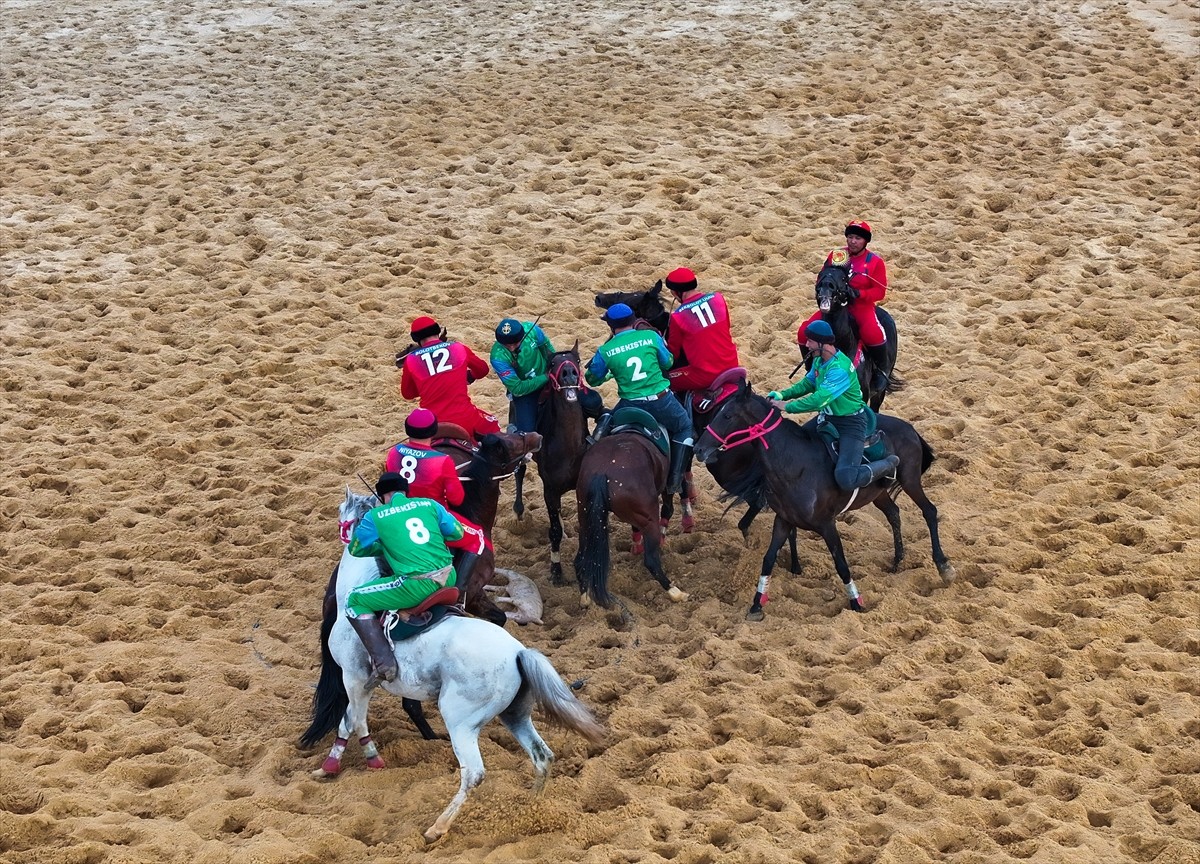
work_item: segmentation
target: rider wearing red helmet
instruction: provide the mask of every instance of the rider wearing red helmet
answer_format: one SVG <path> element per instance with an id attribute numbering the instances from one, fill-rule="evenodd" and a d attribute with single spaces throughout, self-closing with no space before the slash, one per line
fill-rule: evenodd
<path id="1" fill-rule="evenodd" d="M 857 296 L 847 307 L 857 324 L 861 342 L 876 371 L 870 388 L 877 393 L 886 389 L 888 382 L 885 370 L 888 363 L 885 334 L 877 319 L 875 305 L 886 299 L 887 275 L 884 259 L 866 248 L 872 237 L 871 227 L 866 221 L 856 220 L 847 224 L 844 231 L 846 242 L 843 253 L 848 256 L 849 284 Z M 819 311 L 800 326 L 797 341 L 803 345 L 806 325 L 822 317 Z M 836 250 L 827 255 L 824 265 L 831 264 L 834 256 L 842 254 L 842 250 Z"/>
<path id="2" fill-rule="evenodd" d="M 695 272 L 681 266 L 668 274 L 664 283 L 680 304 L 672 313 L 668 330 L 667 346 L 675 361 L 668 375 L 671 389 L 677 393 L 706 390 L 720 374 L 740 365 L 737 348 L 732 338 L 726 301 L 719 292 L 700 292 Z"/>
<path id="3" fill-rule="evenodd" d="M 468 396 L 468 384 L 486 376 L 489 371 L 488 363 L 478 357 L 464 344 L 443 338 L 441 327 L 433 318 L 422 316 L 413 321 L 410 332 L 414 347 L 396 361 L 401 370 L 400 394 L 407 400 L 420 399 L 420 407 L 431 410 L 440 421 L 459 425 L 475 438 L 501 431 L 496 418 L 476 407 Z"/>

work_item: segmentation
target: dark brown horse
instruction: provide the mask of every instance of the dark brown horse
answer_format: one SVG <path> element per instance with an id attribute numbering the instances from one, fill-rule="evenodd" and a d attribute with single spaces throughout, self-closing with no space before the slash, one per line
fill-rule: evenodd
<path id="1" fill-rule="evenodd" d="M 663 569 L 661 559 L 662 536 L 659 521 L 658 504 L 667 480 L 668 458 L 652 440 L 636 432 L 622 430 L 614 425 L 614 431 L 589 448 L 582 459 L 576 487 L 579 547 L 574 563 L 581 594 L 581 604 L 585 606 L 592 600 L 605 608 L 611 608 L 614 600 L 607 587 L 610 568 L 609 513 L 629 525 L 644 538 L 643 561 L 647 569 L 675 601 L 685 600 L 688 595 L 670 583 Z"/>
<path id="2" fill-rule="evenodd" d="M 843 513 L 874 503 L 884 514 L 892 530 L 894 545 L 893 573 L 905 554 L 900 531 L 900 511 L 893 497 L 902 489 L 920 508 L 930 532 L 934 561 L 945 585 L 954 579 L 954 571 L 939 542 L 937 510 L 924 493 L 920 479 L 935 458 L 931 448 L 909 423 L 883 414 L 878 417 L 879 428 L 885 433 L 888 449 L 900 458 L 895 481 L 884 480 L 849 493 L 834 483 L 832 461 L 825 443 L 811 423 L 802 427 L 784 417 L 770 401 L 753 393 L 748 383 L 725 401 L 698 443 L 696 455 L 706 461 L 738 448 L 754 455 L 743 476 L 734 483 L 728 494 L 737 500 L 756 501 L 764 498 L 776 514 L 771 541 L 763 561 L 761 574 L 748 619 L 761 621 L 769 580 L 779 550 L 790 532 L 799 527 L 822 535 L 844 585 L 851 610 L 866 611 L 848 566 L 834 520 Z"/>
<path id="3" fill-rule="evenodd" d="M 561 518 L 561 500 L 563 495 L 575 489 L 583 456 L 587 448 L 587 428 L 579 393 L 584 388 L 577 341 L 570 350 L 554 352 L 549 358 L 546 396 L 540 407 L 537 428 L 542 437 L 542 446 L 534 456 L 542 486 L 549 524 L 548 530 L 551 549 L 551 580 L 554 585 L 564 584 L 560 550 L 563 533 Z"/>
<path id="4" fill-rule="evenodd" d="M 861 351 L 858 326 L 848 307 L 856 295 L 850 285 L 848 267 L 831 264 L 825 265 L 818 275 L 815 288 L 816 302 L 823 318 L 833 328 L 837 349 L 856 362 L 860 386 L 864 401 L 875 411 L 879 410 L 887 394 L 901 390 L 905 384 L 894 372 L 898 351 L 898 335 L 895 321 L 884 308 L 876 308 L 876 315 L 885 334 L 887 363 L 883 371 L 888 377 L 888 386 L 885 391 L 877 392 L 869 389 L 875 366 L 867 355 L 858 360 Z M 806 357 L 805 363 L 811 369 L 811 359 Z"/>

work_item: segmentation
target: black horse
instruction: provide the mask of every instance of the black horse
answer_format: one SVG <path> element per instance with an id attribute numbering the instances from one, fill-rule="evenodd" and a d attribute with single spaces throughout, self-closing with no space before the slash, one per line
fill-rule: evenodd
<path id="1" fill-rule="evenodd" d="M 575 488 L 583 456 L 587 449 L 587 426 L 579 395 L 583 386 L 577 341 L 570 350 L 555 352 L 550 356 L 547 373 L 549 378 L 545 398 L 540 407 L 537 427 L 542 436 L 542 447 L 534 456 L 542 486 L 549 523 L 549 537 L 551 548 L 551 580 L 554 585 L 564 584 L 560 553 L 563 531 L 560 513 L 562 496 Z"/>
<path id="2" fill-rule="evenodd" d="M 597 307 L 606 309 L 617 303 L 624 303 L 632 309 L 636 318 L 656 330 L 666 339 L 671 315 L 661 300 L 662 284 L 656 284 L 651 290 L 639 292 L 612 292 L 595 295 L 595 303 Z M 720 487 L 727 491 L 735 480 L 742 475 L 749 462 L 750 456 L 740 451 L 722 453 L 706 466 Z M 683 513 L 683 533 L 690 533 L 693 525 L 692 509 L 696 499 L 695 487 L 691 467 L 692 462 L 690 455 L 685 468 L 680 496 Z M 738 522 L 738 527 L 747 541 L 750 526 L 767 503 L 764 495 L 757 500 L 747 501 L 748 509 Z M 698 440 L 715 411 L 697 411 L 693 405 L 692 415 L 694 440 Z M 666 528 L 674 512 L 673 496 L 664 495 L 660 515 L 661 526 Z M 799 574 L 800 568 L 794 531 L 789 540 L 792 574 Z"/>
<path id="3" fill-rule="evenodd" d="M 849 283 L 848 267 L 830 263 L 825 265 L 818 275 L 815 289 L 817 305 L 824 319 L 832 328 L 838 350 L 853 360 L 859 353 L 860 340 L 857 323 L 847 308 L 856 296 Z M 870 385 L 875 369 L 873 362 L 865 355 L 857 370 L 864 400 L 874 410 L 878 411 L 887 393 L 898 392 L 905 384 L 894 372 L 898 349 L 898 336 L 895 321 L 885 309 L 877 308 L 876 314 L 887 340 L 886 346 L 887 366 L 883 371 L 888 377 L 888 386 L 884 392 L 871 391 Z M 811 358 L 805 357 L 805 362 L 811 369 Z"/>
<path id="4" fill-rule="evenodd" d="M 842 513 L 874 503 L 884 514 L 892 530 L 894 545 L 893 573 L 905 555 L 900 529 L 900 512 L 894 498 L 901 489 L 920 507 L 930 532 L 934 561 L 945 585 L 954 579 L 954 571 L 939 542 L 937 510 L 922 490 L 921 477 L 936 457 L 927 443 L 908 422 L 881 414 L 877 425 L 885 434 L 889 450 L 901 458 L 895 481 L 883 480 L 852 492 L 843 491 L 833 480 L 833 463 L 825 443 L 811 422 L 803 427 L 787 419 L 766 398 L 756 395 L 747 383 L 724 402 L 697 445 L 696 455 L 706 462 L 736 449 L 753 453 L 751 465 L 726 494 L 736 500 L 757 501 L 764 497 L 776 514 L 773 531 L 748 619 L 762 621 L 769 580 L 778 552 L 789 533 L 799 528 L 819 533 L 826 542 L 846 591 L 851 610 L 866 611 L 847 564 L 835 521 Z"/>

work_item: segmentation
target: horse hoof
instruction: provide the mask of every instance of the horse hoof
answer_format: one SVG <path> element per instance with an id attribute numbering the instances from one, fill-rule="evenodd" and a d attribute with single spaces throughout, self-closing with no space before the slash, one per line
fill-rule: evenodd
<path id="1" fill-rule="evenodd" d="M 944 586 L 948 586 L 955 581 L 957 575 L 953 566 L 948 562 L 938 566 L 938 571 L 941 577 Z"/>
<path id="2" fill-rule="evenodd" d="M 329 757 L 323 762 L 321 767 L 311 772 L 311 776 L 316 779 L 322 779 L 335 778 L 342 772 L 342 765 L 339 759 Z"/>
<path id="3" fill-rule="evenodd" d="M 425 844 L 429 845 L 434 843 L 441 839 L 441 837 L 445 834 L 435 831 L 432 827 L 422 834 Z"/>
<path id="4" fill-rule="evenodd" d="M 752 609 L 746 614 L 746 620 L 750 622 L 762 622 L 765 618 L 765 613 L 760 609 L 756 610 Z"/>
<path id="5" fill-rule="evenodd" d="M 862 598 L 860 597 L 851 598 L 849 602 L 849 608 L 854 611 L 861 613 L 866 612 L 866 608 Z"/>
<path id="6" fill-rule="evenodd" d="M 673 584 L 668 590 L 668 595 L 672 601 L 677 602 L 687 601 L 689 595 L 676 587 Z"/>
<path id="7" fill-rule="evenodd" d="M 591 600 L 589 595 L 583 592 L 580 597 L 580 604 L 581 608 L 588 608 L 591 604 Z"/>
<path id="8" fill-rule="evenodd" d="M 685 516 L 681 519 L 682 533 L 689 534 L 693 532 L 694 526 L 694 518 Z"/>
<path id="9" fill-rule="evenodd" d="M 386 764 L 384 760 L 381 756 L 376 755 L 365 760 L 367 767 L 372 770 L 380 770 L 386 768 Z"/>

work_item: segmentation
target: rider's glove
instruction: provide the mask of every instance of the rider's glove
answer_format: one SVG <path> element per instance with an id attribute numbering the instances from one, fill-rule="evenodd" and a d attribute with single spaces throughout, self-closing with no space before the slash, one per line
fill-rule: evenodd
<path id="1" fill-rule="evenodd" d="M 853 286 L 847 285 L 847 288 L 852 300 L 857 300 L 860 296 L 860 292 L 855 288 Z"/>
<path id="2" fill-rule="evenodd" d="M 770 391 L 767 395 L 768 400 L 777 401 L 782 399 L 782 394 L 778 391 Z"/>

